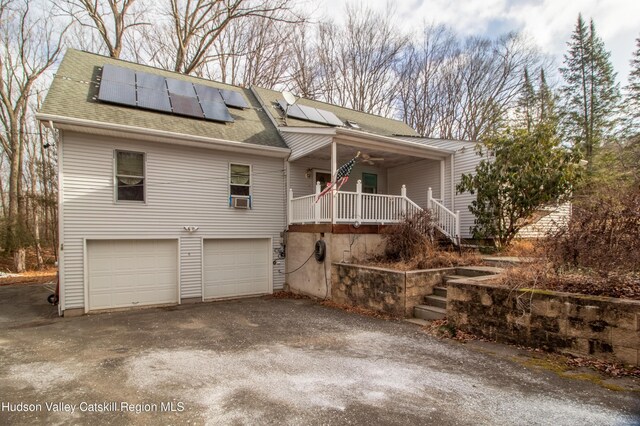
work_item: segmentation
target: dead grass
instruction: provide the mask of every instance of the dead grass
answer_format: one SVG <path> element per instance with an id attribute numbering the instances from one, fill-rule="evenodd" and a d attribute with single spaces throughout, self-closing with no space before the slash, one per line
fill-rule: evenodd
<path id="1" fill-rule="evenodd" d="M 446 251 L 433 248 L 425 248 L 425 251 L 418 254 L 409 260 L 400 260 L 394 261 L 385 256 L 380 256 L 365 260 L 360 263 L 370 266 L 376 266 L 391 269 L 395 269 L 403 271 L 442 268 L 464 266 L 478 265 L 482 264 L 482 259 L 478 254 L 470 252 L 462 252 Z"/>
<path id="2" fill-rule="evenodd" d="M 431 321 L 421 329 L 428 334 L 440 338 L 444 338 L 456 340 L 465 343 L 472 340 L 485 340 L 485 339 L 463 331 L 450 324 L 446 318 L 441 320 L 437 320 Z"/>
<path id="3" fill-rule="evenodd" d="M 554 268 L 552 263 L 541 261 L 521 266 L 512 267 L 508 269 L 496 279 L 496 282 L 504 286 L 515 289 L 522 288 L 529 288 L 539 290 L 548 290 L 588 295 L 640 300 L 640 273 L 631 272 L 625 273 L 611 273 L 606 277 L 591 270 L 574 268 L 559 270 Z"/>
<path id="4" fill-rule="evenodd" d="M 533 239 L 520 239 L 518 240 L 513 240 L 509 246 L 505 250 L 500 253 L 500 255 L 505 256 L 517 257 L 530 258 L 536 258 L 541 256 L 543 248 L 541 242 L 541 241 Z"/>
<path id="5" fill-rule="evenodd" d="M 4 253 L 0 253 L 0 272 L 11 273 L 15 272 L 14 262 L 13 258 Z M 44 262 L 43 270 L 51 269 L 55 265 L 56 259 L 55 252 L 49 248 L 42 248 L 42 255 Z M 37 262 L 35 250 L 30 247 L 26 249 L 26 255 L 25 262 L 27 271 L 31 271 L 36 270 Z"/>
<path id="6" fill-rule="evenodd" d="M 294 293 L 289 291 L 278 291 L 271 294 L 272 295 L 265 296 L 265 298 L 272 299 L 294 299 L 298 300 L 303 299 L 311 299 L 308 296 Z"/>
<path id="7" fill-rule="evenodd" d="M 4 277 L 0 277 L 0 286 L 19 284 L 43 284 L 52 282 L 56 282 L 57 267 L 50 267 L 49 268 L 37 271 L 28 271 L 17 276 Z"/>
<path id="8" fill-rule="evenodd" d="M 393 320 L 397 318 L 387 313 L 373 310 L 361 307 L 337 303 L 330 300 L 325 300 L 319 303 L 322 305 L 330 308 L 339 309 L 351 313 L 386 320 Z"/>

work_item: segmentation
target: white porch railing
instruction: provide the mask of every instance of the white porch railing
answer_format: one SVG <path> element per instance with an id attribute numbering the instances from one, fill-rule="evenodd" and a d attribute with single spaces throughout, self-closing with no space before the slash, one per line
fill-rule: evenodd
<path id="1" fill-rule="evenodd" d="M 356 192 L 339 191 L 335 196 L 336 205 L 334 210 L 332 193 L 325 194 L 316 204 L 316 199 L 321 191 L 321 183 L 317 182 L 315 194 L 294 198 L 292 188 L 289 193 L 289 224 L 347 223 L 368 224 L 387 224 L 398 223 L 411 216 L 423 209 L 406 196 L 406 186 L 402 186 L 401 195 L 368 194 L 362 192 L 362 184 L 359 179 L 356 186 Z M 427 206 L 432 209 L 437 228 L 455 243 L 459 245 L 460 229 L 460 217 L 459 212 L 454 213 L 448 209 L 440 202 L 432 198 L 432 191 L 429 187 L 427 195 Z"/>
<path id="2" fill-rule="evenodd" d="M 436 226 L 439 230 L 456 244 L 460 245 L 460 211 L 453 212 L 447 208 L 439 201 L 432 197 L 432 189 L 428 187 L 427 198 L 427 208 L 431 209 Z"/>

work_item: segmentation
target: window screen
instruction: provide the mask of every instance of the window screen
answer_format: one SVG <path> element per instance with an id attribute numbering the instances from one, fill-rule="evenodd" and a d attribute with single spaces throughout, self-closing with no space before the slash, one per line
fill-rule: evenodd
<path id="1" fill-rule="evenodd" d="M 144 202 L 145 198 L 144 153 L 131 152 L 125 151 L 116 151 L 116 183 L 117 189 L 116 196 L 118 201 L 137 201 Z"/>
<path id="2" fill-rule="evenodd" d="M 251 174 L 251 169 L 249 165 L 230 164 L 230 194 L 233 196 L 250 196 Z"/>

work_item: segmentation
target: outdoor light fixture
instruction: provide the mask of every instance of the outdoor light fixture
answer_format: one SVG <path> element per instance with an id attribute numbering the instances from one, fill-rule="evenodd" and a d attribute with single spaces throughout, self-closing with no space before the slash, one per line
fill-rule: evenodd
<path id="1" fill-rule="evenodd" d="M 198 230 L 200 228 L 197 226 L 183 226 L 184 230 L 190 233 L 192 233 Z"/>

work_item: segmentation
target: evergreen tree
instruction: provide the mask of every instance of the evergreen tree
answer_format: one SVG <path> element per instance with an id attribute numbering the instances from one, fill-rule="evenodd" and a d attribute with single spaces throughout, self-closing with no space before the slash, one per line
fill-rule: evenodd
<path id="1" fill-rule="evenodd" d="M 556 130 L 558 122 L 558 117 L 556 105 L 556 95 L 549 86 L 546 80 L 544 69 L 540 70 L 538 95 L 539 109 L 539 121 L 549 123 Z"/>
<path id="2" fill-rule="evenodd" d="M 524 72 L 523 81 L 517 107 L 518 121 L 520 125 L 529 131 L 533 128 L 536 112 L 536 92 L 529 75 L 528 69 L 525 67 Z"/>
<path id="3" fill-rule="evenodd" d="M 633 54 L 632 58 L 630 62 L 631 66 L 631 70 L 629 75 L 628 84 L 625 88 L 625 99 L 623 108 L 625 117 L 625 132 L 627 136 L 637 136 L 640 132 L 640 37 L 636 39 L 636 49 Z"/>
<path id="4" fill-rule="evenodd" d="M 618 86 L 615 82 L 615 74 L 609 59 L 610 53 L 606 51 L 602 39 L 597 35 L 593 19 L 588 26 L 579 14 L 576 27 L 568 43 L 569 49 L 564 58 L 564 66 L 560 70 L 566 84 L 561 89 L 564 100 L 562 115 L 563 130 L 566 138 L 581 152 L 588 161 L 592 160 L 595 150 L 600 146 L 612 135 L 616 123 L 617 107 L 620 95 Z"/>

